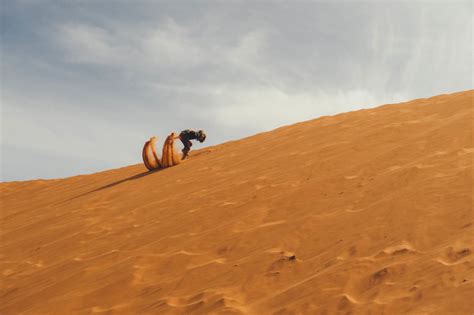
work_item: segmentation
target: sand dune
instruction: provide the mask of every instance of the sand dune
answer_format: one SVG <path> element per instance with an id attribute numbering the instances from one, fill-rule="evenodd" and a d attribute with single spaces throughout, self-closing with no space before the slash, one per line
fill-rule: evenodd
<path id="1" fill-rule="evenodd" d="M 316 119 L 194 152 L 184 163 L 161 171 L 148 173 L 142 164 L 90 175 L 54 180 L 2 183 L 0 189 L 2 195 L 0 261 L 1 265 L 1 314 L 362 314 L 472 314 L 474 309 L 473 200 L 473 90 Z"/>

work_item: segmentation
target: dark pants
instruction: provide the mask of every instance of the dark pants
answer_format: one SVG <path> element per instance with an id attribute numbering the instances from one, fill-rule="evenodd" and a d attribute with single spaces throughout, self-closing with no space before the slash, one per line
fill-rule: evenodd
<path id="1" fill-rule="evenodd" d="M 188 154 L 192 146 L 192 142 L 188 139 L 184 137 L 180 137 L 181 142 L 183 143 L 184 147 L 182 150 L 183 156 L 182 158 L 185 159 Z"/>

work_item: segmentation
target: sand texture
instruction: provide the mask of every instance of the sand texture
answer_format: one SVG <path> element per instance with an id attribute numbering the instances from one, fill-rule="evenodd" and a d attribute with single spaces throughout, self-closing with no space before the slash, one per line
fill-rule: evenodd
<path id="1" fill-rule="evenodd" d="M 472 314 L 474 309 L 473 156 L 473 90 L 315 119 L 191 153 L 190 158 L 179 165 L 149 173 L 143 164 L 65 179 L 1 183 L 0 314 Z"/>

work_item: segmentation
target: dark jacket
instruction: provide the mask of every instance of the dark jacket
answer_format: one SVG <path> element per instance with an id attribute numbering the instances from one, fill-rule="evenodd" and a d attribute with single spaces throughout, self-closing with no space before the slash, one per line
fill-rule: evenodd
<path id="1" fill-rule="evenodd" d="M 181 132 L 179 136 L 180 136 L 180 139 L 185 141 L 188 140 L 194 140 L 198 138 L 198 133 L 192 130 L 185 130 Z"/>

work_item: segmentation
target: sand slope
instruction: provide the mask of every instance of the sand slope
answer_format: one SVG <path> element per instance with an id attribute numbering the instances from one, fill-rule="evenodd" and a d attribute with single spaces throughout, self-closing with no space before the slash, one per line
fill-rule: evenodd
<path id="1" fill-rule="evenodd" d="M 312 120 L 192 153 L 191 159 L 178 166 L 148 174 L 142 164 L 90 175 L 57 180 L 2 183 L 0 187 L 2 198 L 0 260 L 1 291 L 0 314 L 181 314 L 185 313 L 254 314 L 361 314 L 471 314 L 474 308 L 473 211 L 473 90 Z"/>

